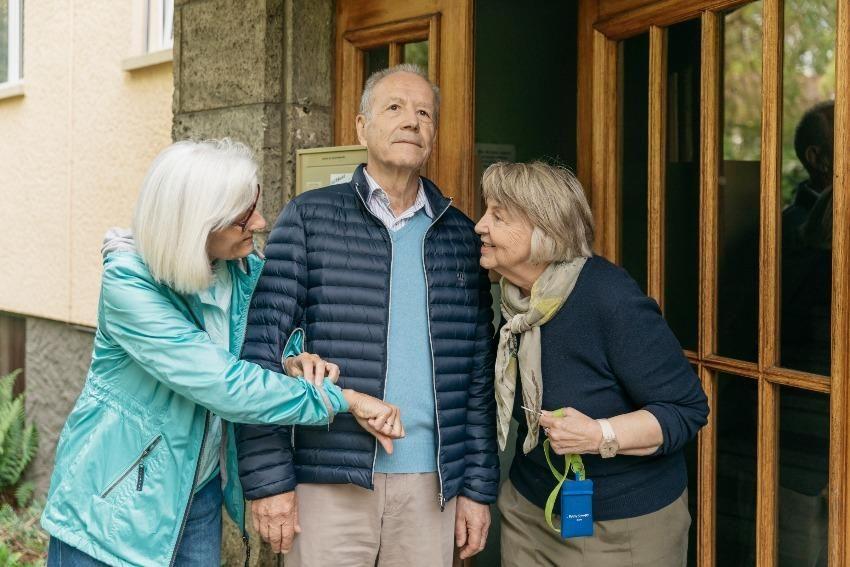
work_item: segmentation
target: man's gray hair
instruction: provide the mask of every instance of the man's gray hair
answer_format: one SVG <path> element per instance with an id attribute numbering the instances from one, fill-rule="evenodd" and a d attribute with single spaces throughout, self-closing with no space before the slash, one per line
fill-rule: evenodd
<path id="1" fill-rule="evenodd" d="M 487 167 L 482 178 L 482 192 L 484 198 L 525 216 L 533 227 L 530 260 L 534 263 L 547 263 L 572 260 L 578 257 L 591 257 L 594 234 L 593 218 L 581 184 L 571 171 L 566 168 L 535 161 L 530 163 L 515 163 L 499 162 Z"/>
<path id="2" fill-rule="evenodd" d="M 439 87 L 432 83 L 428 77 L 426 72 L 418 65 L 410 63 L 403 63 L 398 65 L 378 71 L 369 76 L 365 84 L 361 97 L 359 109 L 359 113 L 365 116 L 367 120 L 371 118 L 372 100 L 374 89 L 380 81 L 389 76 L 398 73 L 408 73 L 416 75 L 425 80 L 431 88 L 434 96 L 434 120 L 436 123 L 439 117 L 440 99 L 440 92 Z"/>

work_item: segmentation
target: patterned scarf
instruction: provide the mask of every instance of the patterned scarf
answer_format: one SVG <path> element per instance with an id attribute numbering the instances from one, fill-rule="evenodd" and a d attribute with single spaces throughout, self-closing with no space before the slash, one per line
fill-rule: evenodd
<path id="1" fill-rule="evenodd" d="M 507 323 L 499 330 L 499 341 L 495 367 L 495 388 L 498 416 L 497 429 L 500 451 L 505 449 L 515 395 L 517 374 L 519 369 L 524 406 L 536 411 L 541 411 L 542 399 L 541 351 L 541 337 L 540 326 L 552 319 L 566 301 L 573 289 L 587 258 L 579 257 L 570 261 L 550 264 L 534 283 L 529 296 L 523 297 L 520 289 L 503 277 L 500 282 L 501 292 L 501 311 Z M 539 413 L 525 412 L 529 431 L 523 444 L 524 453 L 529 453 L 538 443 Z M 522 341 L 517 339 L 522 333 Z"/>

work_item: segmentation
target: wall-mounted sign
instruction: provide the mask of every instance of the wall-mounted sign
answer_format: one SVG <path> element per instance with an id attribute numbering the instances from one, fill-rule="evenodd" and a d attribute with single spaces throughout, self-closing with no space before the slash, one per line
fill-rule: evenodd
<path id="1" fill-rule="evenodd" d="M 296 150 L 296 195 L 309 190 L 349 181 L 357 166 L 367 160 L 366 146 L 345 146 Z"/>

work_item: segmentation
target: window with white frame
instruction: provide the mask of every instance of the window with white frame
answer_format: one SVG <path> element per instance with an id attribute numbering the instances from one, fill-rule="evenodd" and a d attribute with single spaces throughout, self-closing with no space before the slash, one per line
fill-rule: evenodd
<path id="1" fill-rule="evenodd" d="M 18 82 L 22 77 L 22 16 L 23 0 L 0 0 L 0 84 L 13 83 Z"/>
<path id="2" fill-rule="evenodd" d="M 145 51 L 149 53 L 172 48 L 173 44 L 173 24 L 174 0 L 146 0 L 147 5 L 146 16 L 146 49 Z"/>

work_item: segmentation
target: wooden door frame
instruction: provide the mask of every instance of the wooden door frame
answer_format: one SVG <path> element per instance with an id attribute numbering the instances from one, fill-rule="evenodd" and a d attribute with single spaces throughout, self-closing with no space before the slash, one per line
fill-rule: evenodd
<path id="1" fill-rule="evenodd" d="M 451 197 L 454 205 L 473 218 L 480 209 L 474 178 L 474 99 L 473 0 L 417 0 L 413 2 L 399 2 L 395 0 L 337 0 L 336 9 L 335 117 L 345 117 L 334 121 L 334 138 L 337 145 L 358 144 L 354 125 L 364 78 L 362 62 L 357 60 L 365 47 L 428 37 L 437 39 L 429 44 L 429 78 L 441 88 L 441 104 L 437 138 L 428 169 L 429 174 L 446 196 Z M 398 50 L 391 50 L 391 64 L 401 61 Z"/>
<path id="2" fill-rule="evenodd" d="M 698 565 L 713 566 L 715 537 L 716 375 L 723 371 L 759 380 L 759 415 L 756 529 L 757 565 L 776 565 L 777 524 L 779 387 L 790 386 L 830 394 L 829 565 L 850 566 L 850 546 L 845 540 L 850 530 L 850 314 L 850 225 L 838 221 L 833 228 L 832 359 L 831 378 L 780 368 L 778 357 L 779 211 L 778 190 L 766 191 L 766 187 L 778 188 L 781 160 L 782 68 L 784 0 L 762 0 L 764 12 L 762 94 L 760 261 L 763 266 L 759 310 L 759 360 L 757 365 L 725 358 L 716 353 L 717 168 L 719 163 L 719 56 L 718 13 L 750 2 L 744 0 L 581 0 L 579 53 L 592 53 L 581 63 L 594 69 L 588 82 L 579 81 L 579 108 L 591 109 L 579 114 L 579 148 L 589 144 L 590 149 L 579 153 L 579 178 L 589 181 L 597 230 L 596 250 L 616 262 L 619 258 L 618 95 L 618 41 L 648 31 L 650 35 L 650 77 L 658 77 L 663 63 L 663 27 L 697 17 L 702 18 L 702 44 L 700 242 L 700 289 L 705 292 L 700 302 L 700 339 L 697 353 L 690 353 L 712 407 L 708 425 L 699 433 L 699 510 L 712 510 L 698 515 Z M 653 253 L 663 251 L 663 201 L 657 201 L 663 189 L 663 153 L 655 149 L 664 111 L 653 97 L 663 93 L 663 85 L 651 79 L 649 143 L 656 160 L 650 158 L 648 228 L 651 243 L 648 252 L 649 292 L 663 303 L 663 254 Z M 837 0 L 835 148 L 850 145 L 850 4 Z M 834 219 L 850 219 L 850 156 L 837 150 L 834 159 Z"/>

